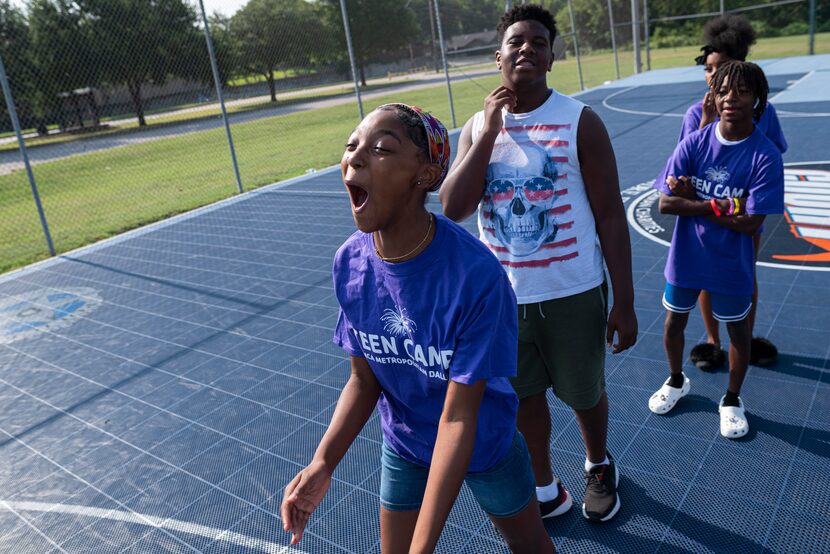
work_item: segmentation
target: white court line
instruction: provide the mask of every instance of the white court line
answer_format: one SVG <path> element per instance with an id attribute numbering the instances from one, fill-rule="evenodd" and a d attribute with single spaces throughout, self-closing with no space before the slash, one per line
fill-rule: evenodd
<path id="1" fill-rule="evenodd" d="M 682 118 L 684 114 L 680 114 L 660 112 L 652 112 L 619 108 L 612 106 L 608 103 L 608 100 L 622 94 L 638 88 L 640 86 L 635 86 L 620 90 L 605 97 L 602 102 L 602 105 L 608 109 L 613 111 L 635 115 L 652 116 L 680 117 Z"/>
<path id="2" fill-rule="evenodd" d="M 13 280 L 18 277 L 36 271 L 40 268 L 62 263 L 75 256 L 81 256 L 166 227 L 249 199 L 253 197 L 312 180 L 317 177 L 340 171 L 339 163 L 311 174 L 302 175 L 245 192 L 223 200 L 129 231 L 117 235 L 58 255 L 0 275 L 0 284 Z M 450 136 L 460 133 L 461 128 L 449 131 Z M 595 89 L 588 89 L 574 96 L 587 93 Z"/>
<path id="3" fill-rule="evenodd" d="M 270 516 L 274 515 L 263 507 L 256 504 L 199 476 L 183 467 L 179 467 L 148 450 L 140 447 L 51 403 L 32 394 L 1 378 L 0 382 L 70 418 L 139 452 L 174 470 L 202 483 L 211 489 L 227 495 L 241 503 L 252 507 L 254 511 L 260 512 Z M 0 428 L 0 432 L 24 446 L 62 470 L 66 473 L 120 506 L 129 510 L 129 507 L 98 488 L 93 484 L 61 465 L 4 429 Z M 277 459 L 292 465 L 298 464 L 289 459 L 207 426 L 197 421 L 190 424 L 211 431 Z M 178 417 L 182 417 L 168 410 L 155 406 L 148 402 L 134 397 L 136 401 Z M 159 529 L 163 532 L 190 549 L 196 550 L 165 530 Z M 93 381 L 64 368 L 59 368 L 66 372 L 88 381 Z M 352 488 L 366 492 L 360 485 L 355 486 L 342 481 Z M 320 540 L 336 546 L 333 542 L 321 536 L 317 536 Z M 127 397 L 132 396 L 117 390 L 110 389 Z M 194 502 L 211 493 L 210 490 L 194 501 Z M 43 361 L 43 363 L 57 367 L 53 364 Z M 332 481 L 341 481 L 335 476 Z M 135 513 L 139 517 L 145 517 L 141 514 Z M 36 357 L 23 353 L 28 356 L 37 359 Z"/>
<path id="4" fill-rule="evenodd" d="M 633 198 L 627 208 L 627 219 L 631 227 L 641 235 L 664 246 L 669 247 L 671 243 L 648 233 L 638 225 L 631 224 L 631 222 L 636 221 L 634 211 L 641 200 L 646 197 L 653 194 L 659 194 L 659 191 L 653 189 Z"/>
<path id="5" fill-rule="evenodd" d="M 47 536 L 31 522 L 27 519 L 20 515 L 14 506 L 15 502 L 4 501 L 0 500 L 0 510 L 5 509 L 13 513 L 28 526 L 56 548 L 56 549 L 65 554 L 70 554 L 62 548 L 50 538 Z"/>
<path id="6" fill-rule="evenodd" d="M 627 220 L 630 226 L 641 235 L 668 248 L 671 243 L 648 233 L 638 225 L 633 224 L 636 219 L 634 213 L 637 206 L 643 199 L 652 194 L 660 194 L 655 190 L 650 190 L 633 198 L 630 202 L 626 210 Z M 791 269 L 809 271 L 830 272 L 830 268 L 826 267 L 813 267 L 780 263 L 760 262 L 756 262 L 756 265 L 778 269 Z M 790 166 L 794 166 L 816 164 L 829 164 L 830 160 L 821 160 L 817 161 L 811 161 L 789 162 L 783 164 L 785 167 Z"/>
<path id="7" fill-rule="evenodd" d="M 789 84 L 785 89 L 778 93 L 773 97 L 768 99 L 769 102 L 773 102 L 780 96 L 791 90 L 798 85 L 803 81 L 808 78 L 816 74 L 814 69 L 795 81 Z"/>
<path id="8" fill-rule="evenodd" d="M 670 242 L 648 233 L 638 225 L 632 224 L 635 219 L 634 213 L 635 209 L 641 200 L 652 194 L 660 194 L 656 191 L 646 192 L 634 198 L 627 208 L 627 216 L 630 227 L 632 227 L 641 235 L 649 239 L 666 247 L 670 247 Z M 809 271 L 830 272 L 830 268 L 826 267 L 813 267 L 781 263 L 774 263 L 758 261 L 754 265 L 779 269 L 791 269 Z"/>
<path id="9" fill-rule="evenodd" d="M 306 181 L 318 176 L 325 175 L 341 170 L 339 165 L 320 170 L 313 174 L 302 175 L 245 192 L 200 208 L 147 225 L 134 230 L 125 232 L 110 238 L 60 254 L 55 257 L 47 259 L 7 273 L 0 276 L 0 283 L 6 282 L 24 274 L 35 271 L 42 266 L 64 262 L 66 257 L 85 255 L 93 252 L 174 224 L 244 201 L 256 196 Z"/>
<path id="10" fill-rule="evenodd" d="M 255 549 L 270 554 L 280 554 L 290 552 L 298 554 L 304 554 L 304 551 L 228 530 L 201 525 L 196 523 L 131 512 L 87 506 L 25 501 L 8 501 L 0 501 L 0 510 L 27 512 L 45 512 L 77 515 L 87 517 L 138 524 L 163 530 L 174 531 L 232 543 L 241 546 Z"/>
<path id="11" fill-rule="evenodd" d="M 654 112 L 641 110 L 634 110 L 616 107 L 608 103 L 609 100 L 617 96 L 639 88 L 639 85 L 622 89 L 607 96 L 603 99 L 602 104 L 604 107 L 612 111 L 627 114 L 654 117 L 684 117 L 685 113 Z M 777 115 L 786 118 L 811 118 L 830 117 L 830 113 L 818 112 L 807 113 L 805 112 L 797 112 L 781 110 L 776 110 Z M 781 94 L 790 90 L 791 86 L 775 96 L 777 97 Z M 792 87 L 806 77 L 806 75 L 794 83 Z M 771 102 L 775 99 L 768 100 Z"/>

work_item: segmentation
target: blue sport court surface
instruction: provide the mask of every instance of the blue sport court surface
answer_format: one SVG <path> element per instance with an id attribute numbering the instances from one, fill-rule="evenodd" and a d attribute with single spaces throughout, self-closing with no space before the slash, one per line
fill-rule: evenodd
<path id="1" fill-rule="evenodd" d="M 0 549 L 12 553 L 379 553 L 378 498 L 381 434 L 375 414 L 336 472 L 332 488 L 315 515 L 299 548 L 290 548 L 277 513 L 283 487 L 311 457 L 349 373 L 347 357 L 330 340 L 338 311 L 329 276 L 333 252 L 355 228 L 337 170 L 327 170 L 251 193 L 10 274 L 0 279 Z M 545 524 L 561 553 L 830 552 L 830 143 L 830 56 L 763 61 L 787 140 L 787 215 L 767 219 L 758 271 L 760 298 L 756 334 L 769 337 L 782 351 L 778 363 L 768 368 L 750 367 L 743 393 L 752 430 L 746 438 L 733 442 L 719 437 L 717 403 L 726 386 L 727 372 L 703 373 L 686 363 L 693 390 L 667 417 L 650 414 L 646 401 L 667 376 L 662 341 L 662 274 L 672 220 L 658 215 L 650 183 L 674 147 L 684 109 L 703 95 L 705 85 L 700 68 L 653 71 L 580 94 L 603 118 L 614 142 L 630 226 L 640 336 L 635 348 L 607 359 L 607 385 L 611 406 L 609 444 L 621 470 L 622 511 L 609 523 L 594 526 L 581 517 L 583 446 L 573 414 L 552 396 L 554 468 L 578 503 L 568 514 Z M 490 553 L 507 551 L 466 489 L 462 490 L 439 544 L 438 552 Z M 687 348 L 705 336 L 697 313 L 687 329 Z"/>

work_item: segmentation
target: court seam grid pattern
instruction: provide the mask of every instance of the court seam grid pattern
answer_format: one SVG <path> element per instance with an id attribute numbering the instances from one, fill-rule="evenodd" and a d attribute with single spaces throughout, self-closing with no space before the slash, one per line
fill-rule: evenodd
<path id="1" fill-rule="evenodd" d="M 283 412 L 289 415 L 293 415 L 296 417 L 302 417 L 296 415 L 289 412 L 285 412 L 285 411 L 275 407 L 271 407 L 263 403 L 260 403 L 248 398 L 223 391 L 223 390 L 200 382 L 191 380 L 183 376 L 179 376 L 173 373 L 162 370 L 159 368 L 155 368 L 151 366 L 147 366 L 151 369 L 155 369 L 164 373 L 187 380 L 191 381 L 195 384 L 200 384 L 203 386 L 216 390 L 225 394 L 232 394 L 232 396 L 236 396 L 241 399 L 250 401 L 261 405 L 267 409 L 269 408 Z M 157 409 L 162 409 L 160 410 L 166 411 L 172 415 L 184 419 L 188 418 L 183 418 L 179 415 L 159 407 L 151 404 L 140 399 L 119 391 L 111 389 L 108 387 L 104 386 L 106 390 L 107 389 L 120 394 L 126 396 L 132 400 L 141 402 Z M 84 377 L 59 366 L 53 366 L 58 369 L 74 376 L 80 378 L 98 386 L 103 386 L 103 385 L 92 380 Z M 260 369 L 264 369 L 270 372 L 279 374 L 279 375 L 291 377 L 290 375 L 279 373 L 264 367 L 253 364 L 242 362 L 228 358 L 226 359 L 235 363 L 241 363 L 244 365 L 250 365 L 254 367 L 258 367 Z M 169 342 L 158 338 L 147 335 L 142 335 L 134 331 L 123 329 L 126 331 L 131 333 L 138 334 L 141 336 L 154 340 L 158 340 L 162 342 Z M 91 346 L 79 341 L 75 341 L 74 339 L 68 339 L 68 337 L 61 337 L 67 340 L 69 340 L 73 342 L 77 342 L 82 345 L 88 348 L 97 349 L 97 348 Z M 328 356 L 333 356 L 330 354 L 313 350 L 309 350 L 308 353 L 315 353 L 322 354 Z M 26 356 L 33 357 L 30 355 L 20 351 L 15 348 L 10 348 L 19 354 Z M 130 361 L 142 365 L 147 365 L 128 358 L 123 357 L 126 361 Z M 328 385 L 321 384 L 314 381 L 308 381 L 307 384 L 311 384 L 312 383 L 317 384 L 322 386 L 326 386 Z M 116 328 L 118 327 L 102 322 L 95 322 L 97 323 L 105 325 Z M 50 363 L 43 360 L 39 360 L 38 358 L 34 357 L 35 358 L 42 363 L 46 363 L 50 365 L 55 365 Z M 188 420 L 193 424 L 202 425 L 197 422 L 192 420 Z M 219 432 L 210 428 L 211 427 L 204 426 L 207 430 L 212 430 L 215 432 Z M 242 443 L 258 449 L 260 449 L 255 446 L 248 443 Z M 211 354 L 215 357 L 223 357 L 219 354 Z M 312 418 L 306 422 L 312 422 L 316 423 Z M 371 441 L 374 439 L 372 439 L 365 437 L 363 439 Z M 322 411 L 324 412 L 332 406 L 329 406 Z M 225 438 L 234 438 L 228 435 L 227 434 Z M 183 345 L 178 345 L 174 343 L 169 343 L 177 346 L 181 346 Z M 9 383 L 5 383 L 8 385 L 17 388 Z M 336 358 L 339 360 L 342 360 L 341 356 Z M 202 352 L 194 349 L 189 349 L 198 352 Z M 115 354 L 111 354 L 117 357 L 122 357 Z M 221 406 L 220 407 L 212 411 L 220 410 Z M 353 487 L 359 490 L 363 490 L 358 487 Z M 288 462 L 294 463 L 289 460 L 283 460 Z M 36 399 L 41 400 L 36 397 L 29 395 Z M 278 343 L 284 346 L 289 346 L 284 344 Z M 233 400 L 229 400 L 225 403 L 231 402 Z M 108 302 L 109 304 L 114 305 L 114 303 Z M 108 353 L 102 350 L 101 353 Z M 185 398 L 179 402 L 184 402 Z M 0 379 L 0 381 L 6 382 L 4 380 Z M 268 451 L 263 451 L 264 453 L 268 453 Z M 370 493 L 372 492 L 364 490 L 366 492 Z M 233 439 L 238 441 L 240 439 Z M 288 400 L 287 398 L 282 401 Z M 160 315 L 159 313 L 154 315 Z M 268 342 L 274 342 L 273 340 Z M 196 395 L 196 392 L 192 393 Z M 255 337 L 249 337 L 252 338 L 257 338 Z M 220 432 L 220 434 L 225 434 L 223 433 Z M 125 442 L 125 444 L 130 444 L 128 443 Z M 243 393 L 249 391 L 244 391 Z M 205 414 L 206 416 L 210 414 Z M 78 421 L 83 421 L 82 419 Z M 186 462 L 184 465 L 188 464 Z M 187 428 L 181 429 L 183 430 Z M 51 332 L 48 333 L 52 334 Z"/>

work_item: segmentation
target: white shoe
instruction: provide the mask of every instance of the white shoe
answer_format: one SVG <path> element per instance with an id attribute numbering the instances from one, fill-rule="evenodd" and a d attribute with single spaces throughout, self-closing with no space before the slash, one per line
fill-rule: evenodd
<path id="1" fill-rule="evenodd" d="M 719 404 L 720 424 L 720 432 L 723 437 L 731 439 L 736 439 L 745 436 L 748 432 L 749 428 L 744 405 L 739 397 L 739 406 L 723 406 L 723 397 Z"/>
<path id="2" fill-rule="evenodd" d="M 676 404 L 680 399 L 689 393 L 690 389 L 690 379 L 684 375 L 684 381 L 681 388 L 669 386 L 670 378 L 650 397 L 648 405 L 649 409 L 654 413 L 660 415 L 668 413 Z"/>

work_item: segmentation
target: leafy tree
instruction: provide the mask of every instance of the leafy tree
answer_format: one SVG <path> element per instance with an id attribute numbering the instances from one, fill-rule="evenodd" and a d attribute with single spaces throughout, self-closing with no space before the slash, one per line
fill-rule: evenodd
<path id="1" fill-rule="evenodd" d="M 22 12 L 5 0 L 1 0 L 0 5 L 0 54 L 6 71 L 15 105 L 21 124 L 24 128 L 29 127 L 33 122 L 34 89 L 35 69 L 31 59 L 30 42 L 26 20 Z M 6 106 L 6 100 L 0 91 L 0 126 L 4 129 L 11 129 L 11 122 Z"/>
<path id="2" fill-rule="evenodd" d="M 302 68 L 312 65 L 316 57 L 321 55 L 329 41 L 328 32 L 319 19 L 313 6 L 303 0 L 250 0 L 243 8 L 234 15 L 230 23 L 230 31 L 238 48 L 240 65 L 251 71 L 264 76 L 268 84 L 271 100 L 276 102 L 276 71 L 292 68 Z"/>
<path id="3" fill-rule="evenodd" d="M 504 0 L 440 0 L 439 5 L 442 29 L 445 40 L 449 41 L 453 36 L 495 30 L 496 26 L 505 6 Z M 411 0 L 409 4 L 415 13 L 418 26 L 420 30 L 419 36 L 415 39 L 420 43 L 428 45 L 436 70 L 440 69 L 440 47 L 434 23 L 429 20 L 433 15 L 433 0 Z"/>
<path id="4" fill-rule="evenodd" d="M 195 10 L 184 0 L 77 0 L 77 4 L 91 19 L 90 29 L 94 42 L 93 48 L 101 58 L 101 72 L 105 80 L 113 84 L 124 84 L 129 91 L 140 127 L 146 125 L 142 95 L 142 87 L 147 83 L 163 84 L 171 75 L 193 78 L 203 74 L 206 57 L 203 37 L 197 28 Z"/>
<path id="5" fill-rule="evenodd" d="M 235 34 L 231 32 L 231 18 L 217 12 L 208 17 L 209 25 L 221 81 L 224 86 L 232 78 L 240 75 L 242 69 L 240 65 L 240 47 Z M 207 71 L 211 72 L 209 78 L 199 79 L 205 82 L 213 82 L 212 71 L 208 64 Z"/>
<path id="6" fill-rule="evenodd" d="M 397 52 L 419 36 L 420 31 L 415 14 L 411 6 L 398 0 L 346 0 L 353 46 L 361 84 L 366 87 L 365 65 L 370 58 L 380 54 Z M 346 53 L 346 43 L 339 0 L 325 0 L 325 16 L 332 33 L 336 35 L 342 52 Z"/>
<path id="7" fill-rule="evenodd" d="M 66 0 L 34 0 L 30 5 L 29 17 L 31 38 L 31 52 L 37 75 L 37 91 L 35 95 L 38 115 L 47 119 L 52 119 L 58 107 L 58 93 L 86 87 L 99 86 L 101 77 L 101 63 L 92 43 L 90 18 L 74 2 Z"/>

